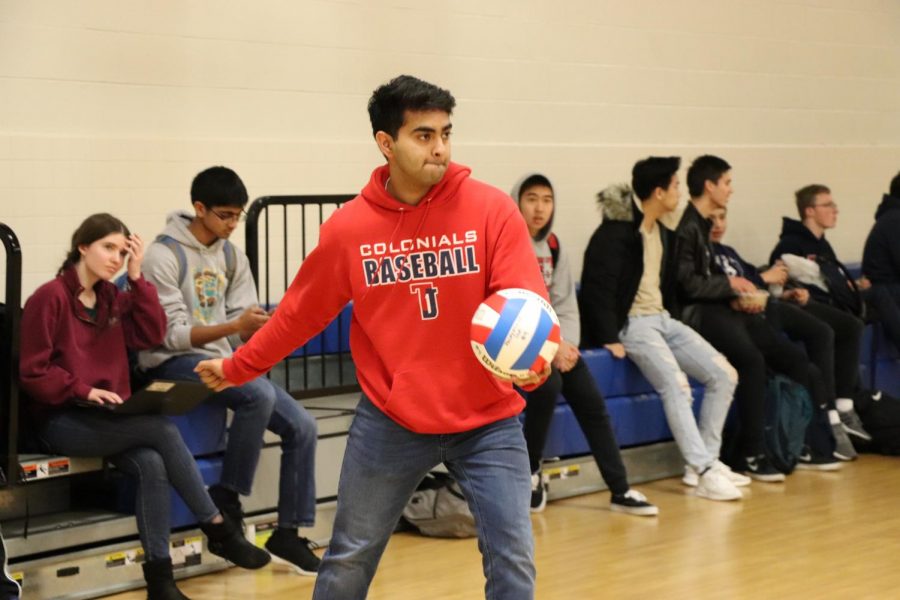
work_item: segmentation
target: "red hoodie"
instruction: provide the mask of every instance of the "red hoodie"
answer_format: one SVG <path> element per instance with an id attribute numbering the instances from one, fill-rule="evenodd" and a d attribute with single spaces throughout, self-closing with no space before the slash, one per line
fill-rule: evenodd
<path id="1" fill-rule="evenodd" d="M 330 323 L 350 299 L 354 302 L 350 341 L 359 381 L 365 395 L 392 420 L 415 432 L 436 434 L 465 431 L 520 413 L 525 403 L 509 383 L 498 381 L 476 359 L 469 340 L 470 320 L 478 305 L 490 294 L 504 288 L 525 288 L 546 296 L 546 289 L 534 258 L 526 225 L 515 204 L 503 192 L 468 177 L 471 169 L 451 163 L 442 180 L 414 207 L 392 198 L 384 188 L 390 171 L 386 165 L 375 170 L 362 194 L 338 210 L 321 227 L 319 245 L 308 255 L 271 320 L 224 364 L 225 378 L 238 385 L 259 376 Z"/>
<path id="2" fill-rule="evenodd" d="M 52 407 L 57 409 L 72 399 L 86 399 L 92 388 L 99 388 L 115 392 L 124 400 L 131 396 L 127 349 L 146 349 L 160 345 L 165 334 L 166 318 L 154 286 L 142 277 L 136 281 L 129 280 L 131 291 L 121 292 L 109 281 L 99 281 L 94 288 L 97 297 L 95 318 L 91 318 L 78 298 L 82 290 L 75 268 L 71 266 L 55 279 L 39 287 L 25 304 L 21 322 L 20 381 L 23 389 L 40 407 L 34 407 L 39 417 Z"/>

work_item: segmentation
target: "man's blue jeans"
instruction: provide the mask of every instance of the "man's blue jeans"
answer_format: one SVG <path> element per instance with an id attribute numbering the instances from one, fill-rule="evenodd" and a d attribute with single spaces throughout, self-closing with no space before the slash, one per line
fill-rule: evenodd
<path id="1" fill-rule="evenodd" d="M 379 560 L 408 500 L 418 484 L 429 470 L 443 462 L 461 487 L 476 521 L 486 582 L 484 595 L 490 600 L 530 600 L 534 594 L 533 538 L 529 513 L 530 491 L 529 461 L 521 426 L 514 416 L 470 431 L 454 434 L 416 434 L 395 423 L 363 396 L 351 427 L 341 473 L 333 535 L 317 577 L 314 598 L 318 600 L 356 600 L 365 598 Z"/>
<path id="2" fill-rule="evenodd" d="M 207 401 L 225 406 L 235 412 L 229 429 L 220 485 L 243 495 L 250 495 L 262 447 L 264 431 L 268 429 L 281 437 L 282 452 L 280 474 L 278 509 L 278 527 L 308 527 L 314 524 L 316 508 L 315 479 L 315 451 L 317 440 L 317 430 L 314 418 L 284 390 L 262 376 L 243 385 L 230 388 L 216 394 Z M 188 354 L 174 357 L 149 372 L 152 377 L 180 380 L 200 380 L 193 370 L 197 363 L 210 357 L 198 354 Z"/>

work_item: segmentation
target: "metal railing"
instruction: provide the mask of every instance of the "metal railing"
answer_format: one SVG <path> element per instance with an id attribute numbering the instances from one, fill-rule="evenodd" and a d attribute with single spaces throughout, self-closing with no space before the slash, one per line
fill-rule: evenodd
<path id="1" fill-rule="evenodd" d="M 318 231 L 328 216 L 355 195 L 291 195 L 287 196 L 267 196 L 256 199 L 248 209 L 245 236 L 246 251 L 261 303 L 270 309 L 277 305 L 303 261 L 318 242 Z M 347 344 L 351 309 L 348 305 L 335 321 L 305 345 L 295 351 L 269 373 L 270 378 L 283 385 L 294 397 L 299 398 L 354 392 L 359 390 L 354 368 Z"/>
<path id="2" fill-rule="evenodd" d="M 19 403 L 18 373 L 22 283 L 22 253 L 18 238 L 10 227 L 0 222 L 0 235 L 6 252 L 4 309 L 0 337 L 0 430 L 3 437 L 0 449 L 0 486 L 15 483 L 18 477 L 18 450 L 17 446 Z"/>

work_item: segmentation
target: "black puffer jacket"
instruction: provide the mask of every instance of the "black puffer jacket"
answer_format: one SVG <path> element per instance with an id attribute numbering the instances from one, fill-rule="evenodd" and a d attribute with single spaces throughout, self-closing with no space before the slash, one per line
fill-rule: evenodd
<path id="1" fill-rule="evenodd" d="M 885 194 L 876 212 L 876 221 L 866 240 L 863 256 L 863 271 L 867 278 L 871 280 L 873 284 L 900 284 L 900 234 L 900 197 Z"/>
<path id="2" fill-rule="evenodd" d="M 696 317 L 694 307 L 699 304 L 717 303 L 726 302 L 736 297 L 728 278 L 714 266 L 714 254 L 711 247 L 710 236 L 711 223 L 703 217 L 693 204 L 689 203 L 676 231 L 677 237 L 677 301 L 682 308 L 680 318 L 688 324 L 695 325 Z"/>
<path id="3" fill-rule="evenodd" d="M 627 315 L 634 301 L 644 269 L 643 258 L 643 241 L 639 229 L 644 216 L 635 203 L 630 189 L 626 184 L 605 189 L 598 197 L 604 212 L 604 221 L 592 236 L 585 252 L 581 279 L 580 306 L 582 329 L 582 347 L 598 347 L 620 341 L 618 334 L 627 321 Z M 664 307 L 675 315 L 674 264 L 674 233 L 658 222 L 663 248 L 660 283 Z"/>

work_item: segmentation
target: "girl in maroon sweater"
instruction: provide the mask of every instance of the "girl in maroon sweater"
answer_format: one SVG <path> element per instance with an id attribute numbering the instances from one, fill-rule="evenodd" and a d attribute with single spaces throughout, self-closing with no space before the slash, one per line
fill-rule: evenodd
<path id="1" fill-rule="evenodd" d="M 141 276 L 144 243 L 119 220 L 107 213 L 89 216 L 73 234 L 70 251 L 56 278 L 40 287 L 28 300 L 23 311 L 20 371 L 21 387 L 27 394 L 36 420 L 38 441 L 49 451 L 71 456 L 106 456 L 120 470 L 137 478 L 136 518 L 146 561 L 143 565 L 150 600 L 179 600 L 187 598 L 175 587 L 169 550 L 169 486 L 170 482 L 195 514 L 209 539 L 209 550 L 245 568 L 260 568 L 269 561 L 269 555 L 244 539 L 238 525 L 220 514 L 206 491 L 194 461 L 175 426 L 163 416 L 121 415 L 107 409 L 128 400 L 130 392 L 127 350 L 147 349 L 161 344 L 167 326 L 155 287 Z M 127 261 L 128 286 L 124 293 L 109 281 Z"/>

